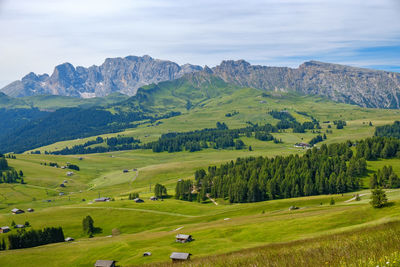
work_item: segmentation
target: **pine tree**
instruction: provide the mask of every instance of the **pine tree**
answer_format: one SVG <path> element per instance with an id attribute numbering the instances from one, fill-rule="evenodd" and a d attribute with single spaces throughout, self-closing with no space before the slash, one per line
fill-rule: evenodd
<path id="1" fill-rule="evenodd" d="M 380 208 L 384 207 L 387 203 L 388 199 L 387 199 L 385 191 L 379 188 L 375 189 L 370 192 L 372 193 L 371 198 L 370 204 L 375 208 Z"/>
<path id="2" fill-rule="evenodd" d="M 330 204 L 331 205 L 335 205 L 335 200 L 332 198 L 331 197 Z"/>
<path id="3" fill-rule="evenodd" d="M 89 236 L 90 237 L 92 237 L 94 232 L 94 222 L 91 216 L 90 217 L 89 215 L 85 217 L 82 222 L 83 230 L 83 232 Z"/>

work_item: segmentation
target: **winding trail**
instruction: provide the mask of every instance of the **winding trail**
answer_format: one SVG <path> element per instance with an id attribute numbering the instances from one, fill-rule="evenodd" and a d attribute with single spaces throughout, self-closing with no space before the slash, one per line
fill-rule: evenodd
<path id="1" fill-rule="evenodd" d="M 61 208 L 70 209 L 104 209 L 119 210 L 123 210 L 134 211 L 151 213 L 165 215 L 174 216 L 192 218 L 199 217 L 201 216 L 187 215 L 177 213 L 167 212 L 152 210 L 145 209 L 127 208 L 109 207 L 63 207 Z"/>
<path id="2" fill-rule="evenodd" d="M 133 183 L 137 178 L 139 174 L 139 170 L 137 168 L 135 175 L 132 179 L 130 183 L 130 185 L 131 187 Z"/>
<path id="3" fill-rule="evenodd" d="M 354 196 L 354 197 L 348 200 L 344 201 L 346 203 L 350 202 L 356 199 L 357 196 Z M 371 193 L 366 193 L 364 194 L 359 194 L 359 197 L 364 196 L 368 194 L 369 194 Z"/>
<path id="4" fill-rule="evenodd" d="M 209 192 L 208 194 L 207 192 L 206 197 L 210 199 L 210 201 L 211 201 L 216 205 L 218 206 L 218 204 L 215 200 L 211 198 Z"/>
<path id="5" fill-rule="evenodd" d="M 350 202 L 356 199 L 356 196 L 354 196 L 354 197 L 348 200 L 344 201 L 346 203 Z M 359 194 L 360 198 L 362 196 L 369 195 L 372 193 L 365 193 L 363 194 Z M 395 190 L 390 190 L 386 191 L 386 193 L 389 193 L 397 191 Z"/>

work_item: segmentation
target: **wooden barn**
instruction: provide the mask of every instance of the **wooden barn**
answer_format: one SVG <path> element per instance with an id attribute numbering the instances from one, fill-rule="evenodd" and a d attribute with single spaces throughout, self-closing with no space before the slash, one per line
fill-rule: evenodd
<path id="1" fill-rule="evenodd" d="M 171 258 L 173 262 L 178 262 L 183 261 L 190 260 L 190 258 L 191 254 L 189 253 L 183 253 L 177 252 L 173 252 L 170 257 Z"/>
<path id="2" fill-rule="evenodd" d="M 185 243 L 193 241 L 192 236 L 190 235 L 183 234 L 180 234 L 176 235 L 176 242 Z"/>

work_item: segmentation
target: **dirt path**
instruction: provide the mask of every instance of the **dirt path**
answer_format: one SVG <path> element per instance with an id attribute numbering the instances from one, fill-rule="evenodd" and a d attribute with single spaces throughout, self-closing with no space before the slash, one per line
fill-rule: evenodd
<path id="1" fill-rule="evenodd" d="M 356 196 L 352 198 L 343 202 L 347 203 L 350 202 L 356 199 Z M 371 193 L 367 193 L 363 194 L 359 194 L 360 197 L 363 196 L 370 194 Z"/>
<path id="2" fill-rule="evenodd" d="M 123 210 L 134 211 L 151 213 L 164 215 L 175 216 L 191 218 L 200 217 L 200 216 L 187 215 L 176 213 L 159 211 L 153 210 L 143 209 L 127 208 L 109 207 L 63 207 L 61 208 L 72 209 L 104 209 Z"/>
<path id="3" fill-rule="evenodd" d="M 218 204 L 215 200 L 210 197 L 209 193 L 206 194 L 207 198 L 208 198 L 216 205 L 218 206 Z"/>
<path id="4" fill-rule="evenodd" d="M 352 198 L 343 202 L 347 203 L 350 202 L 356 199 L 356 196 Z M 365 193 L 363 194 L 359 194 L 360 198 L 362 196 L 369 195 L 372 193 Z M 386 191 L 386 193 L 389 193 L 397 191 L 395 190 L 390 190 Z"/>
<path id="5" fill-rule="evenodd" d="M 133 177 L 130 183 L 130 185 L 131 187 L 133 183 L 137 178 L 139 174 L 139 170 L 136 170 L 135 176 Z"/>

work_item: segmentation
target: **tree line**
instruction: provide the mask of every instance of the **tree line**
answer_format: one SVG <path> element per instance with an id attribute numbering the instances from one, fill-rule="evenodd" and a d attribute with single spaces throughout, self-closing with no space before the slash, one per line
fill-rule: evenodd
<path id="1" fill-rule="evenodd" d="M 396 156 L 400 156 L 400 140 L 395 138 L 379 137 L 370 137 L 372 138 L 367 138 L 356 143 L 355 142 L 356 148 L 356 154 L 358 158 L 364 158 L 367 160 L 375 160 L 379 158 L 385 158 L 383 159 L 391 158 Z"/>
<path id="2" fill-rule="evenodd" d="M 400 121 L 396 121 L 391 125 L 377 126 L 375 129 L 375 136 L 384 137 L 391 137 L 400 139 Z"/>
<path id="3" fill-rule="evenodd" d="M 210 166 L 206 172 L 203 168 L 195 172 L 195 182 L 188 180 L 182 180 L 177 183 L 175 198 L 190 201 L 194 199 L 204 200 L 207 193 L 212 197 L 228 199 L 232 203 L 254 202 L 274 199 L 316 195 L 320 194 L 341 193 L 357 190 L 360 186 L 359 176 L 366 172 L 366 159 L 354 157 L 350 143 L 343 144 L 323 144 L 320 149 L 314 148 L 309 150 L 303 155 L 277 156 L 272 158 L 260 157 L 239 158 L 235 161 L 223 164 L 219 167 Z"/>
<path id="4" fill-rule="evenodd" d="M 312 118 L 312 122 L 308 121 L 301 124 L 287 111 L 279 111 L 273 110 L 267 113 L 272 116 L 272 117 L 279 120 L 279 121 L 276 126 L 279 129 L 287 129 L 292 128 L 294 133 L 305 133 L 305 130 L 310 129 L 319 129 L 321 128 L 318 121 L 314 118 L 308 114 L 306 115 Z M 302 114 L 306 114 L 306 113 L 297 112 L 297 113 Z"/>
<path id="5" fill-rule="evenodd" d="M 64 242 L 64 235 L 62 227 L 49 227 L 42 230 L 35 230 L 33 229 L 28 231 L 24 229 L 18 230 L 17 234 L 10 234 L 8 237 L 8 245 L 10 250 L 14 249 L 27 248 L 44 245 L 47 244 L 60 242 Z"/>
<path id="6" fill-rule="evenodd" d="M 81 145 L 76 145 L 70 148 L 66 147 L 62 150 L 56 151 L 51 152 L 50 154 L 60 155 L 77 154 L 82 154 L 101 153 L 114 151 L 129 150 L 141 148 L 139 147 L 140 140 L 133 137 L 128 137 L 118 136 L 116 137 L 106 138 L 98 137 L 94 140 L 90 140 L 85 143 Z M 102 144 L 104 143 L 108 146 L 102 146 L 88 147 L 96 144 Z"/>
<path id="7" fill-rule="evenodd" d="M 19 183 L 23 184 L 25 183 L 23 177 L 24 175 L 21 169 L 18 173 L 14 168 L 10 167 L 5 157 L 3 157 L 5 156 L 0 154 L 0 183 Z"/>
<path id="8" fill-rule="evenodd" d="M 400 186 L 400 180 L 396 173 L 394 173 L 392 166 L 385 166 L 381 169 L 378 169 L 377 173 L 374 173 L 370 180 L 370 188 L 399 188 Z"/>

